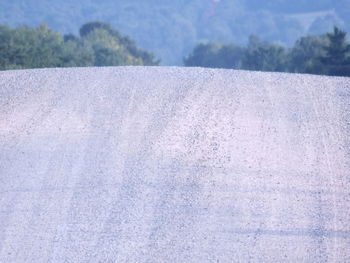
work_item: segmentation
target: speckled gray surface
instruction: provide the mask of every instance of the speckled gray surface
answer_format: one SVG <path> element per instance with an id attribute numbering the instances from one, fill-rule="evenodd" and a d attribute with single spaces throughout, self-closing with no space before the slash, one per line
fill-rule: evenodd
<path id="1" fill-rule="evenodd" d="M 187 68 L 166 68 L 120 67 L 111 68 L 49 69 L 0 72 L 0 262 L 267 262 L 350 262 L 350 138 L 350 79 L 287 74 Z"/>

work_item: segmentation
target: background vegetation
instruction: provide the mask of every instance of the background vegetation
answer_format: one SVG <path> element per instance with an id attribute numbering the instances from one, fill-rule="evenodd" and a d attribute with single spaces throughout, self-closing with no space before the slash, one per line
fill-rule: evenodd
<path id="1" fill-rule="evenodd" d="M 80 30 L 80 35 L 76 36 L 71 34 L 65 35 L 55 32 L 44 25 L 34 28 L 26 26 L 22 26 L 15 28 L 11 28 L 7 26 L 0 26 L 0 69 L 40 68 L 45 67 L 64 67 L 87 66 L 148 65 L 157 65 L 158 61 L 154 58 L 153 54 L 136 47 L 135 42 L 128 37 L 122 35 L 108 24 L 100 22 L 92 22 L 83 25 Z"/>
<path id="2" fill-rule="evenodd" d="M 224 68 L 244 69 L 249 70 L 303 73 L 342 76 L 350 76 L 350 45 L 347 41 L 345 32 L 336 27 L 331 32 L 323 35 L 302 37 L 296 41 L 295 45 L 291 48 L 287 48 L 281 45 L 260 40 L 257 36 L 250 36 L 248 46 L 240 46 L 232 44 L 228 44 L 210 43 L 197 45 L 191 53 L 184 60 L 185 66 L 194 66 Z"/>
<path id="3" fill-rule="evenodd" d="M 159 65 L 153 54 L 137 47 L 134 41 L 127 36 L 122 35 L 108 23 L 100 22 L 89 22 L 80 27 L 79 36 L 71 34 L 63 35 L 50 29 L 44 24 L 36 28 L 25 26 L 14 28 L 0 25 L 0 69 L 10 69 L 56 67 L 96 66 L 143 65 Z M 232 43 L 226 44 L 216 42 L 202 43 L 195 46 L 188 56 L 183 59 L 184 66 L 194 66 L 218 68 L 243 69 L 249 70 L 287 72 L 306 73 L 341 76 L 350 76 L 350 45 L 346 39 L 346 33 L 335 26 L 332 32 L 317 36 L 308 36 L 299 38 L 291 49 L 282 45 L 262 40 L 254 35 L 250 36 L 248 44 L 244 46 Z"/>
<path id="4" fill-rule="evenodd" d="M 296 40 L 303 36 L 310 35 L 318 35 L 332 30 L 334 24 L 350 33 L 350 0 L 344 0 L 251 0 L 146 0 L 134 0 L 130 1 L 118 0 L 24 0 L 1 0 L 0 5 L 0 24 L 6 24 L 12 27 L 23 25 L 38 27 L 42 22 L 47 23 L 50 28 L 63 34 L 78 34 L 80 26 L 88 21 L 106 21 L 119 30 L 134 39 L 139 46 L 150 51 L 160 58 L 163 65 L 181 65 L 184 57 L 199 43 L 212 42 L 235 43 L 239 45 L 247 45 L 250 34 L 258 35 L 264 40 L 280 44 L 289 47 L 293 46 Z"/>

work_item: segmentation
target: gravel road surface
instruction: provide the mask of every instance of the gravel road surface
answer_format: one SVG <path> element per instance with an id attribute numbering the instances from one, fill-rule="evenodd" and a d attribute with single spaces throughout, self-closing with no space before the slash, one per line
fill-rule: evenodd
<path id="1" fill-rule="evenodd" d="M 167 67 L 109 67 L 4 71 L 0 72 L 0 263 L 25 262 L 227 262 L 350 262 L 350 78 L 341 78 L 304 75 L 193 68 Z"/>

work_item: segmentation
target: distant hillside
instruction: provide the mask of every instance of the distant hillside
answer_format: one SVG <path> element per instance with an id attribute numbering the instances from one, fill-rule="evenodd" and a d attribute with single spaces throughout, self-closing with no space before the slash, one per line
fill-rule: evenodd
<path id="1" fill-rule="evenodd" d="M 264 39 L 290 45 L 299 37 L 308 33 L 317 33 L 329 31 L 334 24 L 335 24 L 350 32 L 349 22 L 350 4 L 348 0 L 340 0 L 335 3 L 331 0 L 312 1 L 308 0 L 289 1 L 285 0 L 277 1 L 269 0 L 265 1 L 255 0 L 195 0 L 191 1 L 181 0 L 176 1 L 164 0 L 136 0 L 132 1 L 112 0 L 99 1 L 95 0 L 68 0 L 1 0 L 0 5 L 0 23 L 13 26 L 23 24 L 35 26 L 45 21 L 50 27 L 63 33 L 73 33 L 77 34 L 79 26 L 90 20 L 100 20 L 109 22 L 123 33 L 131 36 L 139 46 L 153 52 L 162 59 L 162 64 L 168 65 L 181 64 L 183 58 L 199 42 L 211 41 L 232 42 L 242 44 L 246 42 L 250 34 L 258 34 Z"/>

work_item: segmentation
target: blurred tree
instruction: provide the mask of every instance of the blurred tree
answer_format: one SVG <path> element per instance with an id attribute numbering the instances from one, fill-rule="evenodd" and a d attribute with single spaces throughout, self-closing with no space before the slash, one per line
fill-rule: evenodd
<path id="1" fill-rule="evenodd" d="M 320 57 L 321 62 L 325 68 L 325 72 L 327 75 L 346 76 L 350 76 L 350 56 L 349 58 L 350 46 L 346 39 L 346 32 L 342 31 L 338 27 L 334 27 L 334 31 L 331 33 L 327 33 L 327 37 L 329 44 L 323 47 L 326 54 Z"/>
<path id="2" fill-rule="evenodd" d="M 244 52 L 244 48 L 237 46 L 233 44 L 224 45 L 216 43 L 210 43 L 206 44 L 200 44 L 195 47 L 193 51 L 189 56 L 184 59 L 184 65 L 187 66 L 213 67 L 214 68 L 233 68 L 237 69 L 241 67 L 241 62 Z"/>
<path id="3" fill-rule="evenodd" d="M 144 50 L 140 49 L 136 46 L 135 42 L 127 36 L 123 36 L 115 29 L 108 23 L 96 21 L 84 24 L 79 31 L 82 39 L 87 38 L 91 41 L 97 41 L 100 36 L 103 41 L 99 41 L 99 45 L 106 45 L 111 44 L 110 49 L 114 49 L 114 54 L 112 51 L 108 51 L 103 48 L 94 47 L 94 51 L 98 50 L 99 63 L 103 63 L 102 58 L 105 57 L 109 60 L 105 65 L 124 65 L 119 63 L 124 63 L 134 65 L 158 65 L 160 61 L 155 59 L 153 54 Z M 117 55 L 115 51 L 120 49 L 124 49 L 123 51 L 124 55 L 129 52 L 128 56 L 123 56 L 118 50 L 119 54 Z M 99 36 L 96 36 L 94 40 L 88 35 L 95 34 L 98 32 Z M 107 52 L 115 59 L 112 59 L 106 56 Z"/>
<path id="4" fill-rule="evenodd" d="M 77 37 L 71 34 L 63 36 L 60 34 L 49 29 L 45 24 L 41 25 L 37 28 L 31 28 L 27 26 L 23 26 L 13 29 L 6 26 L 0 26 L 0 69 L 34 68 L 51 67 L 97 66 L 139 65 L 155 65 L 160 62 L 154 59 L 154 55 L 137 47 L 134 41 L 127 37 L 122 35 L 108 24 L 100 22 L 94 22 L 83 25 L 81 32 L 81 37 Z"/>
<path id="5" fill-rule="evenodd" d="M 197 45 L 189 56 L 184 59 L 184 65 L 186 66 L 190 66 L 211 67 L 215 67 L 216 63 L 216 55 L 218 51 L 219 51 L 221 47 L 219 44 L 215 43 L 210 43 L 206 44 L 202 43 L 202 44 Z"/>
<path id="6" fill-rule="evenodd" d="M 345 22 L 346 30 L 350 30 L 349 0 L 298 0 L 294 1 L 286 0 L 231 0 L 227 1 L 195 0 L 188 1 L 182 0 L 173 1 L 167 0 L 134 0 L 130 1 L 116 0 L 107 0 L 103 1 L 93 0 L 80 1 L 62 0 L 0 0 L 0 23 L 5 23 L 13 26 L 20 24 L 37 25 L 41 21 L 45 21 L 52 27 L 60 32 L 79 32 L 79 25 L 96 18 L 107 21 L 132 37 L 137 42 L 138 46 L 157 52 L 157 56 L 162 57 L 164 65 L 180 65 L 183 57 L 187 55 L 196 43 L 207 42 L 234 42 L 240 45 L 244 44 L 250 33 L 259 34 L 263 39 L 292 46 L 296 39 L 306 33 L 310 22 L 323 15 L 317 14 L 321 11 L 326 11 Z M 326 23 L 319 21 L 312 26 L 311 30 L 318 29 L 317 33 L 326 32 L 332 19 Z M 101 27 L 108 30 L 109 26 L 98 24 L 91 24 L 85 28 L 88 32 L 93 27 Z"/>
<path id="7" fill-rule="evenodd" d="M 110 34 L 118 38 L 120 38 L 119 32 L 116 32 L 118 31 L 112 29 L 111 25 L 108 23 L 97 21 L 91 21 L 93 22 L 84 23 L 86 24 L 82 25 L 79 31 L 80 35 L 80 37 L 84 37 L 86 36 L 90 33 L 97 29 L 102 29 L 106 31 Z"/>
<path id="8" fill-rule="evenodd" d="M 286 61 L 287 57 L 285 48 L 279 45 L 270 43 L 265 41 L 261 41 L 257 36 L 251 36 L 249 40 L 249 44 L 242 61 L 242 68 L 247 70 L 270 71 L 275 71 L 282 72 L 287 70 L 287 65 Z"/>
<path id="9" fill-rule="evenodd" d="M 127 51 L 126 47 L 124 46 L 117 40 L 120 40 L 116 38 L 104 29 L 98 28 L 91 31 L 87 34 L 83 36 L 81 40 L 84 48 L 90 49 L 93 54 L 94 60 L 93 65 L 98 66 L 126 65 L 142 65 L 142 59 L 134 57 L 129 53 Z"/>
<path id="10" fill-rule="evenodd" d="M 77 41 L 78 39 L 75 35 L 71 34 L 67 34 L 65 35 L 64 36 L 64 40 L 65 42 L 70 41 Z"/>
<path id="11" fill-rule="evenodd" d="M 217 61 L 216 63 L 218 68 L 227 68 L 238 69 L 242 67 L 242 59 L 246 50 L 245 48 L 232 44 L 226 44 L 228 45 L 223 45 L 219 51 L 217 53 Z"/>
<path id="12" fill-rule="evenodd" d="M 298 40 L 290 51 L 288 55 L 288 72 L 305 73 L 322 74 L 323 70 L 322 71 L 323 67 L 318 58 L 325 54 L 324 47 L 327 43 L 327 39 L 325 35 L 319 36 L 310 36 L 302 37 Z"/>
<path id="13" fill-rule="evenodd" d="M 230 68 L 252 70 L 303 73 L 344 76 L 350 76 L 350 45 L 346 40 L 346 33 L 335 26 L 334 31 L 323 35 L 301 37 L 292 48 L 288 49 L 282 46 L 265 41 L 261 41 L 260 38 L 254 35 L 250 36 L 247 47 L 242 47 L 231 44 L 221 44 L 217 43 L 201 44 L 197 45 L 191 53 L 184 60 L 184 66 L 195 66 L 219 68 Z"/>
<path id="14" fill-rule="evenodd" d="M 6 69 L 7 67 L 11 67 L 12 63 L 10 62 L 12 54 L 13 54 L 13 47 L 11 44 L 12 32 L 10 28 L 6 26 L 0 26 L 0 69 Z"/>
<path id="15" fill-rule="evenodd" d="M 94 55 L 92 51 L 81 43 L 82 42 L 77 40 L 79 39 L 77 38 L 71 40 L 67 40 L 63 46 L 63 53 L 60 57 L 61 63 L 58 67 L 75 67 L 90 66 L 94 66 Z"/>
<path id="16" fill-rule="evenodd" d="M 62 47 L 63 43 L 63 40 L 61 35 L 50 30 L 45 24 L 38 26 L 38 28 L 34 29 L 24 26 L 15 29 L 11 29 L 7 27 L 1 27 L 0 30 L 1 45 L 0 50 L 1 64 L 2 68 L 16 68 L 21 67 L 25 68 L 52 67 L 60 66 L 60 57 L 63 51 Z"/>

